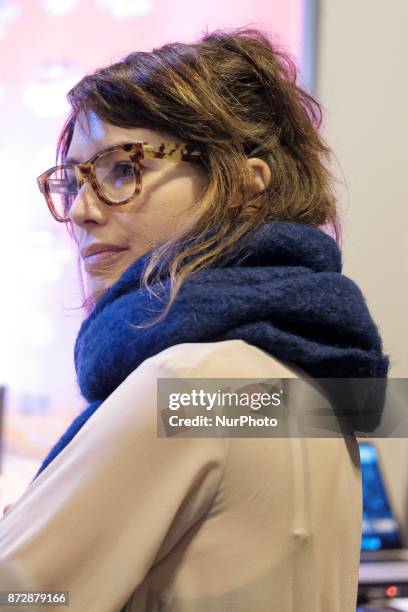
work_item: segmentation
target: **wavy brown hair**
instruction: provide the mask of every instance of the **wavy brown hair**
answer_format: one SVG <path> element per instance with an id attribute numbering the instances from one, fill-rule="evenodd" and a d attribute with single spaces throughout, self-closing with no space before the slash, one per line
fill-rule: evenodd
<path id="1" fill-rule="evenodd" d="M 171 307 L 184 280 L 201 269 L 223 264 L 237 249 L 241 238 L 267 220 L 286 220 L 315 226 L 332 225 L 337 243 L 341 234 L 333 187 L 334 177 L 327 166 L 332 153 L 319 132 L 322 120 L 321 105 L 298 84 L 298 70 L 289 53 L 268 35 L 259 29 L 245 27 L 231 30 L 207 31 L 196 44 L 177 43 L 166 44 L 149 52 L 139 51 L 131 53 L 121 60 L 85 76 L 67 94 L 72 110 L 62 130 L 57 147 L 57 162 L 63 163 L 70 144 L 75 123 L 80 113 L 94 112 L 105 122 L 125 128 L 143 127 L 175 134 L 180 140 L 200 147 L 203 152 L 201 161 L 207 177 L 206 186 L 194 208 L 199 207 L 200 215 L 186 235 L 169 240 L 155 248 L 142 276 L 141 285 L 154 294 L 163 272 L 170 277 L 170 296 L 159 317 L 136 327 L 147 327 L 162 319 Z M 239 206 L 230 206 L 232 194 L 245 193 L 252 183 L 252 175 L 245 159 L 257 156 L 270 166 L 272 177 L 266 189 L 243 201 Z M 82 306 L 89 308 L 103 295 L 104 290 L 87 298 Z"/>

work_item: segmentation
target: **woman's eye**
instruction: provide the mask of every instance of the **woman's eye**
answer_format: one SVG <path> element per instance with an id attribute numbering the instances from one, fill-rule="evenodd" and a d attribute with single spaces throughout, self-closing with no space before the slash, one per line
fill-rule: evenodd
<path id="1" fill-rule="evenodd" d="M 105 169 L 99 169 L 96 174 L 99 182 L 111 185 L 118 187 L 121 185 L 134 181 L 134 174 L 132 164 L 125 162 L 123 163 L 116 163 L 110 167 Z"/>
<path id="2" fill-rule="evenodd" d="M 130 163 L 123 163 L 121 164 L 117 164 L 115 170 L 116 174 L 120 176 L 125 176 L 123 177 L 129 176 L 133 174 L 133 169 Z"/>

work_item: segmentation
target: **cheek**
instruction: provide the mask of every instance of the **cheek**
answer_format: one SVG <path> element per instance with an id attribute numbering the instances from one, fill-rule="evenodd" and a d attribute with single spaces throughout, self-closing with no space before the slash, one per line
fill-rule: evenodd
<path id="1" fill-rule="evenodd" d="M 133 224 L 140 224 L 145 225 L 161 234 L 166 228 L 170 229 L 174 227 L 194 210 L 194 203 L 198 199 L 197 195 L 199 191 L 189 177 L 184 177 L 159 187 L 146 191 L 145 196 L 141 205 L 135 204 Z M 193 205 L 192 209 L 189 208 Z"/>
<path id="2" fill-rule="evenodd" d="M 143 251 L 151 248 L 160 242 L 174 238 L 190 227 L 200 213 L 199 207 L 195 205 L 199 200 L 205 181 L 201 176 L 186 176 L 174 177 L 170 180 L 159 183 L 153 182 L 143 191 L 141 197 L 121 210 L 117 209 L 114 213 L 114 217 L 111 221 L 116 226 L 119 234 L 127 237 L 128 244 L 132 246 L 132 250 Z"/>
<path id="3" fill-rule="evenodd" d="M 191 186 L 185 185 L 173 190 L 172 193 L 166 193 L 157 203 L 152 210 L 151 216 L 148 220 L 151 235 L 155 236 L 159 239 L 169 239 L 175 237 L 176 233 L 180 233 L 189 223 L 196 209 L 195 204 L 196 200 L 193 196 L 193 192 Z"/>

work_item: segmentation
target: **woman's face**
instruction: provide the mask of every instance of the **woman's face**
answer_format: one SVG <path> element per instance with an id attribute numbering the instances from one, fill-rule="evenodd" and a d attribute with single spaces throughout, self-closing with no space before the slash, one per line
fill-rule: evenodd
<path id="1" fill-rule="evenodd" d="M 206 183 L 205 169 L 195 163 L 179 162 L 157 159 L 143 159 L 142 164 L 142 192 L 126 205 L 110 206 L 101 201 L 88 183 L 84 184 L 70 210 L 73 232 L 81 251 L 90 246 L 102 243 L 123 248 L 115 254 L 100 256 L 91 256 L 82 259 L 87 281 L 87 294 L 106 289 L 114 283 L 131 263 L 155 246 L 183 233 L 198 217 L 201 211 L 188 208 L 197 202 Z M 83 121 L 76 122 L 67 157 L 76 162 L 84 162 L 101 150 L 112 145 L 130 142 L 148 142 L 155 145 L 165 142 L 172 142 L 181 140 L 171 134 L 143 128 L 121 128 L 104 122 L 92 112 L 89 116 L 89 131 Z"/>

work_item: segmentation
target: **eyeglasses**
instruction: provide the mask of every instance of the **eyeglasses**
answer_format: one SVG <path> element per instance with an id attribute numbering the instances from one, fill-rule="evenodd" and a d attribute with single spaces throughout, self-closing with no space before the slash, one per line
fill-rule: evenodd
<path id="1" fill-rule="evenodd" d="M 136 142 L 116 145 L 103 149 L 87 161 L 82 163 L 71 163 L 55 166 L 38 176 L 37 181 L 40 191 L 44 196 L 49 209 L 55 220 L 62 223 L 70 222 L 69 211 L 83 185 L 87 181 L 102 201 L 109 206 L 124 205 L 142 192 L 142 169 L 140 163 L 143 158 L 160 159 L 165 159 L 173 161 L 199 162 L 203 151 L 191 145 L 182 143 L 162 143 L 158 145 L 153 145 L 146 142 Z"/>

